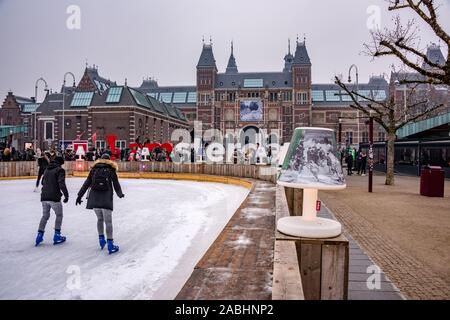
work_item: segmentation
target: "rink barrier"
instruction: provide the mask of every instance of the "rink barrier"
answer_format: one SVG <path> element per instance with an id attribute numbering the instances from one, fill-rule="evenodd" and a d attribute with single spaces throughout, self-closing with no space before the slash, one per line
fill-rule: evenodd
<path id="1" fill-rule="evenodd" d="M 172 173 L 196 174 L 245 178 L 267 181 L 274 183 L 276 182 L 276 168 L 264 165 L 221 164 L 213 163 L 186 163 L 182 164 L 166 162 L 121 162 L 117 162 L 119 172 L 137 172 L 142 173 L 149 172 Z M 9 162 L 0 162 L 0 178 L 26 177 L 37 176 L 37 165 L 35 161 L 21 161 L 17 162 L 11 161 Z M 68 175 L 72 175 L 76 171 L 88 171 L 93 166 L 94 162 L 90 162 L 82 161 L 83 162 L 70 161 L 63 165 Z"/>
<path id="2" fill-rule="evenodd" d="M 253 184 L 250 180 L 246 180 L 241 178 L 228 177 L 222 176 L 217 176 L 201 174 L 181 173 L 175 173 L 133 172 L 118 172 L 119 178 L 124 179 L 152 179 L 175 180 L 204 182 L 221 183 L 235 185 L 251 189 Z M 82 172 L 76 171 L 73 173 L 73 177 L 85 177 L 89 176 L 87 171 Z"/>

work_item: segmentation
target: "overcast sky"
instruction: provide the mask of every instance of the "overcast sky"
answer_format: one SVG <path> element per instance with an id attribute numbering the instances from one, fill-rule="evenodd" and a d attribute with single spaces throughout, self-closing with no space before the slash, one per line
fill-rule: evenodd
<path id="1" fill-rule="evenodd" d="M 102 76 L 123 84 L 126 77 L 130 86 L 139 86 L 143 78 L 149 76 L 157 78 L 160 85 L 195 85 L 195 69 L 202 47 L 202 35 L 208 43 L 211 35 L 213 42 L 213 48 L 219 72 L 224 72 L 230 51 L 230 41 L 234 40 L 234 52 L 239 70 L 251 72 L 262 71 L 281 71 L 284 63 L 283 58 L 287 51 L 287 39 L 291 38 L 293 50 L 297 33 L 302 40 L 305 33 L 307 46 L 312 63 L 313 83 L 330 83 L 334 74 L 347 73 L 350 65 L 355 62 L 359 68 L 361 82 L 366 82 L 371 74 L 389 73 L 392 61 L 385 58 L 373 61 L 361 53 L 364 43 L 370 40 L 367 24 L 376 15 L 371 6 L 379 6 L 381 10 L 380 20 L 382 27 L 389 25 L 391 20 L 384 0 L 184 0 L 70 0 L 0 0 L 0 89 L 1 101 L 9 89 L 18 95 L 33 96 L 35 80 L 42 75 L 53 90 L 59 90 L 62 84 L 64 72 L 70 71 L 74 73 L 78 82 L 83 72 L 86 62 L 97 65 Z M 67 22 L 72 16 L 66 12 L 69 5 L 77 5 L 80 9 L 80 29 L 68 29 Z M 450 32 L 450 0 L 438 0 L 442 5 L 438 11 L 446 30 Z M 421 32 L 422 45 L 435 41 L 429 28 L 423 25 Z M 405 14 L 404 19 L 411 17 Z"/>

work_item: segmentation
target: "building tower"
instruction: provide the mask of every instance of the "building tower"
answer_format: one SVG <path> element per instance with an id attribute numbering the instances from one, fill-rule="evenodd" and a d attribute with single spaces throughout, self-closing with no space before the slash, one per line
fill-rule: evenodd
<path id="1" fill-rule="evenodd" d="M 228 64 L 226 68 L 226 73 L 229 74 L 234 74 L 238 73 L 238 69 L 236 63 L 236 62 L 233 51 L 233 40 L 231 43 L 231 53 L 228 62 Z"/>
<path id="2" fill-rule="evenodd" d="M 205 44 L 204 41 L 202 51 L 197 66 L 197 120 L 202 121 L 204 129 L 208 129 L 213 127 L 215 121 L 214 108 L 214 93 L 215 81 L 217 73 L 217 67 L 212 48 L 212 42 L 211 39 L 209 44 Z"/>
<path id="3" fill-rule="evenodd" d="M 290 45 L 290 39 L 288 39 L 288 52 L 285 56 L 284 58 L 285 64 L 285 68 L 284 66 L 283 72 L 291 72 L 293 60 L 294 60 L 294 56 L 291 54 Z"/>
<path id="4" fill-rule="evenodd" d="M 297 43 L 293 61 L 292 64 L 292 72 L 293 94 L 292 98 L 293 104 L 293 126 L 292 130 L 300 126 L 310 126 L 312 122 L 311 116 L 312 112 L 311 107 L 311 67 L 312 65 L 306 47 L 306 40 L 299 42 L 297 38 Z"/>

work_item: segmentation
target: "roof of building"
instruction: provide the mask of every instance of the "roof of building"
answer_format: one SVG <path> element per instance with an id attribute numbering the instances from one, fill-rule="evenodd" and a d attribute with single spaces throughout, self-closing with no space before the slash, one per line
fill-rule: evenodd
<path id="1" fill-rule="evenodd" d="M 238 73 L 238 69 L 236 63 L 236 62 L 233 51 L 233 42 L 231 42 L 231 51 L 230 55 L 226 69 L 226 73 L 229 74 Z"/>
<path id="2" fill-rule="evenodd" d="M 196 86 L 168 86 L 160 87 L 156 85 L 154 88 L 144 88 L 140 87 L 136 89 L 159 101 L 167 103 L 171 103 L 181 108 L 185 106 L 189 106 L 190 107 L 195 106 L 197 101 L 196 96 Z"/>
<path id="3" fill-rule="evenodd" d="M 164 107 L 163 103 L 156 100 L 150 97 L 146 94 L 136 89 L 125 86 L 111 86 L 102 94 L 95 91 L 79 91 L 64 95 L 64 106 L 66 110 L 72 109 L 84 109 L 88 107 L 99 106 L 137 106 L 146 108 L 181 121 L 186 121 L 185 116 L 180 116 L 181 112 L 177 112 L 175 106 L 168 105 Z M 54 110 L 61 110 L 63 105 L 62 103 L 63 93 L 53 93 L 48 94 L 37 110 L 39 112 L 44 115 L 53 115 Z"/>
<path id="4" fill-rule="evenodd" d="M 285 72 L 256 72 L 252 73 L 239 73 L 233 74 L 221 73 L 217 74 L 215 81 L 215 85 L 216 89 L 235 89 L 242 88 L 240 89 L 261 88 L 287 88 L 292 87 L 292 74 Z"/>
<path id="5" fill-rule="evenodd" d="M 427 49 L 427 53 L 426 53 L 428 60 L 432 63 L 434 63 L 440 66 L 444 66 L 446 62 L 446 60 L 439 46 L 435 44 L 431 44 Z M 433 67 L 424 62 L 422 67 L 426 69 L 432 68 Z"/>
<path id="6" fill-rule="evenodd" d="M 293 65 L 311 65 L 311 61 L 308 54 L 305 41 L 301 42 L 297 41 L 297 45 L 296 50 L 294 56 Z"/>
<path id="7" fill-rule="evenodd" d="M 215 60 L 212 48 L 212 44 L 203 44 L 203 46 L 201 54 L 198 62 L 197 67 L 213 67 L 217 69 L 216 64 L 216 60 Z"/>
<path id="8" fill-rule="evenodd" d="M 348 106 L 352 101 L 351 97 L 344 92 L 337 84 L 312 84 L 312 102 L 315 107 L 335 105 L 338 106 Z M 389 94 L 389 83 L 382 77 L 371 77 L 368 83 L 360 83 L 358 86 L 358 91 L 361 95 L 378 101 L 382 101 L 388 98 Z M 356 84 L 349 84 L 348 89 L 356 91 Z M 366 101 L 362 100 L 363 104 Z"/>
<path id="9" fill-rule="evenodd" d="M 99 75 L 98 70 L 98 66 L 88 67 L 86 66 L 84 74 L 77 87 L 77 91 L 86 91 L 95 90 L 101 93 L 105 91 L 112 86 L 116 86 L 116 82 L 104 78 Z M 88 79 L 88 83 L 90 83 L 89 87 L 87 88 L 84 87 L 86 79 Z"/>
<path id="10" fill-rule="evenodd" d="M 44 99 L 40 104 L 36 111 L 40 113 L 42 115 L 53 116 L 55 110 L 60 110 L 62 107 L 62 102 L 63 94 L 61 93 L 48 93 Z M 72 97 L 71 95 L 64 95 L 65 101 L 65 106 L 69 106 L 71 101 Z"/>

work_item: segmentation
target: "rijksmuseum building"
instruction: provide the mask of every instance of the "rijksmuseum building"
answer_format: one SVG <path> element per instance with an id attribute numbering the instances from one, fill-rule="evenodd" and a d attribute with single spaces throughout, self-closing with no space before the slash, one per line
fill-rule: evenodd
<path id="1" fill-rule="evenodd" d="M 368 141 L 368 128 L 365 119 L 355 119 L 358 115 L 357 111 L 349 107 L 351 100 L 335 83 L 312 84 L 312 64 L 305 41 L 297 42 L 293 53 L 289 46 L 284 58 L 280 57 L 280 70 L 276 72 L 239 72 L 232 45 L 226 69 L 220 72 L 217 67 L 212 44 L 204 43 L 196 67 L 196 84 L 183 86 L 161 86 L 153 79 L 145 79 L 139 87 L 130 87 L 127 83 L 120 85 L 99 75 L 98 68 L 87 66 L 80 81 L 72 86 L 63 88 L 58 92 L 48 92 L 43 102 L 37 104 L 34 99 L 19 97 L 10 92 L 4 100 L 0 113 L 2 131 L 11 131 L 2 134 L 3 141 L 8 140 L 22 150 L 25 143 L 35 141 L 40 148 L 60 145 L 63 133 L 61 129 L 64 124 L 64 141 L 69 144 L 73 139 L 90 140 L 92 135 L 96 135 L 95 147 L 104 148 L 107 135 L 116 135 L 116 147 L 121 149 L 138 139 L 160 142 L 169 141 L 172 131 L 179 128 L 193 131 L 194 121 L 200 121 L 205 129 L 218 129 L 225 133 L 230 130 L 244 134 L 250 129 L 268 134 L 266 142 L 288 142 L 295 128 L 301 126 L 329 127 L 337 131 L 340 121 L 342 125 L 342 142 L 353 146 Z M 373 76 L 365 83 L 359 82 L 358 89 L 360 94 L 382 102 L 393 93 L 398 104 L 402 105 L 403 94 L 400 86 L 394 83 L 399 74 L 392 74 L 390 84 L 381 76 Z M 438 46 L 429 46 L 428 55 L 437 61 L 445 61 L 441 51 Z M 374 141 L 385 141 L 385 131 L 376 123 L 374 129 Z M 277 141 L 272 140 L 272 135 L 277 135 Z"/>

